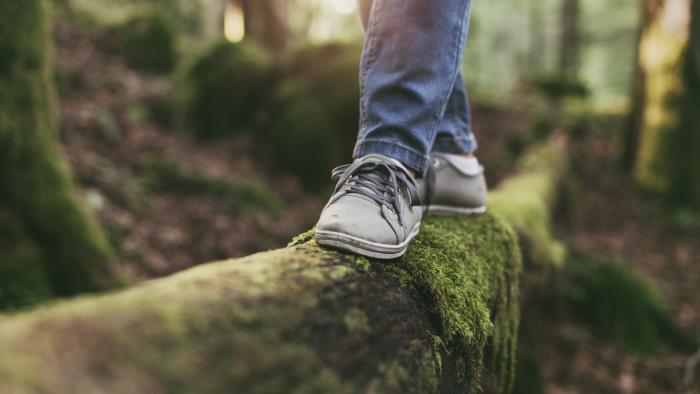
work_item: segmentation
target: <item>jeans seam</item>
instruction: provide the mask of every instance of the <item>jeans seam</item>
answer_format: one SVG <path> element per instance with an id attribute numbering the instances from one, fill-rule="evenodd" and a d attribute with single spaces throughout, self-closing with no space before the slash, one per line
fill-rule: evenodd
<path id="1" fill-rule="evenodd" d="M 363 71 L 360 77 L 360 111 L 361 115 L 360 124 L 360 135 L 364 134 L 368 121 L 367 116 L 367 110 L 365 92 L 365 88 L 370 68 L 374 63 L 376 42 L 376 31 L 378 18 L 376 14 L 379 12 L 379 6 L 380 0 L 374 0 L 370 9 L 368 17 L 369 21 L 367 29 L 368 40 L 367 41 L 366 56 L 363 57 Z"/>
<path id="2" fill-rule="evenodd" d="M 456 81 L 458 73 L 458 69 L 461 63 L 462 58 L 459 54 L 459 51 L 463 49 L 464 41 L 464 32 L 467 24 L 466 17 L 466 9 L 471 0 L 463 1 L 463 7 L 460 13 L 462 17 L 460 26 L 457 33 L 459 35 L 457 47 L 455 52 L 457 53 L 453 67 L 454 70 L 451 83 L 448 86 L 445 93 L 443 93 L 443 98 L 440 104 L 440 108 L 446 108 L 447 104 L 447 101 Z M 434 141 L 441 118 L 440 114 L 437 115 L 428 136 L 430 140 Z"/>
<path id="3" fill-rule="evenodd" d="M 367 142 L 379 143 L 383 143 L 391 145 L 400 147 L 409 151 L 424 158 L 424 159 L 428 159 L 430 157 L 411 147 L 400 142 L 392 141 L 382 139 L 372 138 L 367 139 L 363 139 L 357 142 L 358 147 L 364 143 Z"/>

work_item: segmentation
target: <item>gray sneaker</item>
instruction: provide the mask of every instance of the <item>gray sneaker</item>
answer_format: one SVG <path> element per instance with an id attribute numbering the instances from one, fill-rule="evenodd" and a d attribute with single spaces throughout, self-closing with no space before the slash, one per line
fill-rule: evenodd
<path id="1" fill-rule="evenodd" d="M 461 215 L 465 216 L 479 214 L 486 212 L 487 188 L 483 168 L 475 157 L 467 157 L 459 155 L 440 153 L 432 153 L 430 168 L 426 177 L 418 182 L 421 197 L 424 202 L 427 213 L 438 215 Z"/>
<path id="2" fill-rule="evenodd" d="M 332 179 L 336 184 L 335 190 L 330 200 L 323 210 L 316 226 L 315 237 L 318 244 L 359 254 L 364 256 L 381 259 L 392 259 L 404 254 L 410 241 L 418 234 L 423 210 L 420 201 L 415 180 L 404 166 L 396 160 L 380 155 L 372 154 L 363 157 L 350 164 L 333 169 Z"/>

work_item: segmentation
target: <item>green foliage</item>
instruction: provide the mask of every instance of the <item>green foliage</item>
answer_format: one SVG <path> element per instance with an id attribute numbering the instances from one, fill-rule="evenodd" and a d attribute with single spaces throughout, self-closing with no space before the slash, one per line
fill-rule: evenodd
<path id="1" fill-rule="evenodd" d="M 187 69 L 178 87 L 186 127 L 197 137 L 208 138 L 231 135 L 253 125 L 261 108 L 272 89 L 270 78 L 271 63 L 266 53 L 250 43 L 235 44 L 227 42 L 221 42 L 212 46 Z"/>
<path id="2" fill-rule="evenodd" d="M 152 190 L 185 194 L 211 195 L 229 200 L 235 206 L 245 209 L 256 209 L 271 212 L 276 212 L 280 209 L 282 204 L 277 197 L 261 183 L 248 180 L 240 180 L 236 181 L 213 177 L 186 170 L 175 161 L 151 158 L 143 161 L 138 169 L 147 187 Z"/>
<path id="3" fill-rule="evenodd" d="M 130 66 L 136 69 L 155 74 L 163 74 L 171 72 L 174 68 L 178 59 L 178 36 L 177 25 L 164 13 L 157 10 L 149 10 L 133 17 L 127 21 L 118 29 L 125 59 Z"/>
<path id="4" fill-rule="evenodd" d="M 625 264 L 616 261 L 592 259 L 580 256 L 566 265 L 565 278 L 563 290 L 568 307 L 574 317 L 588 324 L 595 333 L 602 338 L 613 341 L 621 346 L 627 351 L 635 353 L 654 353 L 670 347 L 684 350 L 693 345 L 689 338 L 676 330 L 669 314 L 665 308 L 660 296 L 647 281 L 640 277 Z"/>
<path id="5" fill-rule="evenodd" d="M 280 167 L 298 173 L 307 185 L 317 187 L 328 184 L 329 173 L 333 167 L 350 161 L 358 126 L 359 112 L 358 106 L 359 100 L 358 73 L 360 49 L 353 45 L 329 44 L 321 46 L 310 46 L 300 49 L 285 68 L 283 78 L 276 91 L 273 107 L 274 115 L 270 123 L 269 130 L 275 145 L 277 155 L 276 160 Z"/>
<path id="6" fill-rule="evenodd" d="M 573 75 L 558 73 L 551 73 L 538 76 L 533 82 L 534 86 L 547 98 L 556 100 L 566 98 L 586 98 L 591 94 L 590 90 L 584 81 Z"/>
<path id="7" fill-rule="evenodd" d="M 15 268 L 25 260 L 29 273 L 18 276 L 3 276 L 3 280 L 13 282 L 13 286 L 33 282 L 32 287 L 21 291 L 15 287 L 11 294 L 19 298 L 9 302 L 24 303 L 28 295 L 35 294 L 37 300 L 50 294 L 69 295 L 111 286 L 119 279 L 110 263 L 112 252 L 105 238 L 78 200 L 72 180 L 57 141 L 56 97 L 52 79 L 53 73 L 49 56 L 51 29 L 47 19 L 49 3 L 45 0 L 30 0 L 21 2 L 0 2 L 0 173 L 3 177 L 0 189 L 0 211 L 12 213 L 8 231 L 0 231 L 0 243 L 8 242 L 17 245 L 17 249 L 1 260 L 0 270 L 9 275 L 20 275 Z M 39 258 L 42 266 L 37 267 Z M 44 277 L 47 283 L 40 283 Z M 7 298 L 2 302 L 7 305 Z"/>

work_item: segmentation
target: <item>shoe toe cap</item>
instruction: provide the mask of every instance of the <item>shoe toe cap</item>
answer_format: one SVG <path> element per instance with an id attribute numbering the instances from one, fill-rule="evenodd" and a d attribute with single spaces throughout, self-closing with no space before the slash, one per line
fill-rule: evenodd
<path id="1" fill-rule="evenodd" d="M 386 244 L 395 244 L 399 242 L 391 226 L 382 215 L 381 210 L 378 206 L 361 198 L 347 196 L 328 206 L 323 211 L 316 227 L 317 231 L 333 232 L 347 235 L 371 242 Z"/>

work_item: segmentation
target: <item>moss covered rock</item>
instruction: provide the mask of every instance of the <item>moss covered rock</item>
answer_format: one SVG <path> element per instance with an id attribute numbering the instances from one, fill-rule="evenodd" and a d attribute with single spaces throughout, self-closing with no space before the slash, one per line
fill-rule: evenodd
<path id="1" fill-rule="evenodd" d="M 284 68 L 283 78 L 276 90 L 270 124 L 267 128 L 272 137 L 277 155 L 277 161 L 281 167 L 297 174 L 310 186 L 329 185 L 330 170 L 335 166 L 349 162 L 351 158 L 353 145 L 358 132 L 359 110 L 359 89 L 358 84 L 360 48 L 350 45 L 329 44 L 322 46 L 308 46 L 299 50 Z"/>
<path id="2" fill-rule="evenodd" d="M 159 74 L 168 73 L 174 69 L 178 59 L 178 31 L 177 26 L 168 15 L 157 10 L 148 10 L 140 13 L 128 20 L 118 30 L 125 58 L 130 67 L 150 73 Z"/>
<path id="3" fill-rule="evenodd" d="M 0 262 L 2 303 L 0 308 L 37 301 L 51 295 L 70 295 L 86 291 L 96 290 L 113 285 L 116 277 L 110 248 L 105 238 L 78 200 L 71 177 L 57 140 L 56 100 L 50 54 L 51 42 L 51 28 L 47 18 L 49 3 L 45 0 L 30 0 L 21 2 L 0 2 L 0 172 L 2 179 L 0 190 L 0 221 L 2 225 L 0 232 Z"/>
<path id="4" fill-rule="evenodd" d="M 227 42 L 220 42 L 211 47 L 188 68 L 178 85 L 179 94 L 186 127 L 197 137 L 204 138 L 221 137 L 239 132 L 253 125 L 264 105 L 266 98 L 270 96 L 272 88 L 270 73 L 271 67 L 270 59 L 265 52 L 250 43 L 235 44 Z"/>

